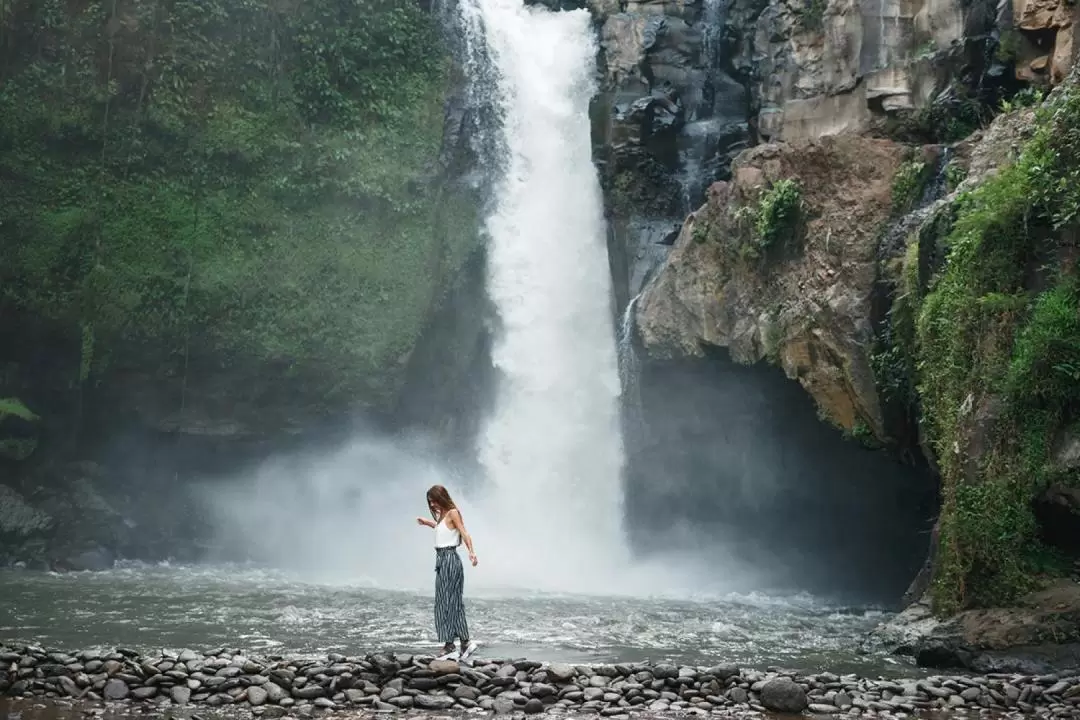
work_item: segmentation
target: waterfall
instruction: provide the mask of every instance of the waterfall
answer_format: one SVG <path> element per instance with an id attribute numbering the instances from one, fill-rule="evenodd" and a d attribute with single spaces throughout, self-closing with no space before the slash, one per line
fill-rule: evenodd
<path id="1" fill-rule="evenodd" d="M 601 191 L 591 155 L 588 107 L 594 93 L 596 42 L 587 11 L 554 12 L 515 0 L 459 0 L 467 46 L 482 49 L 493 69 L 482 83 L 472 75 L 475 92 L 497 110 L 501 126 L 492 211 L 486 221 L 489 248 L 488 291 L 500 318 L 492 356 L 499 373 L 495 406 L 480 435 L 478 453 L 487 482 L 474 514 L 488 541 L 482 572 L 510 585 L 577 591 L 611 590 L 604 571 L 621 572 L 628 557 L 622 530 L 622 486 L 623 450 L 619 424 L 620 387 Z"/>

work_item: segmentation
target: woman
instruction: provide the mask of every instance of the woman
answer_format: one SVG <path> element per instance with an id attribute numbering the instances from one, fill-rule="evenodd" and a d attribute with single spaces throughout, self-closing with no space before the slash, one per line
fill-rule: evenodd
<path id="1" fill-rule="evenodd" d="M 471 537 L 466 530 L 460 513 L 445 487 L 436 484 L 428 490 L 426 496 L 433 520 L 417 517 L 418 524 L 435 529 L 436 571 L 436 586 L 434 616 L 438 639 L 444 643 L 443 654 L 439 659 L 464 659 L 476 650 L 477 644 L 469 641 L 469 634 L 463 603 L 464 571 L 457 549 L 463 541 L 466 545 L 471 564 L 475 567 L 478 561 L 473 546 Z M 460 641 L 460 653 L 454 653 L 454 638 Z"/>

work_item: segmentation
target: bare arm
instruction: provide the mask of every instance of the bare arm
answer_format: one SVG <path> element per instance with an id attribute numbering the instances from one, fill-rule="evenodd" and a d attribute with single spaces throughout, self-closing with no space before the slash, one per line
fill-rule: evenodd
<path id="1" fill-rule="evenodd" d="M 416 520 L 419 525 L 424 526 L 431 528 L 435 528 L 436 524 L 433 520 L 417 516 Z"/>
<path id="2" fill-rule="evenodd" d="M 466 529 L 460 512 L 454 508 L 448 515 L 449 524 L 460 532 L 462 539 L 468 550 L 470 560 L 473 566 L 477 566 L 477 558 L 475 553 L 471 536 Z"/>

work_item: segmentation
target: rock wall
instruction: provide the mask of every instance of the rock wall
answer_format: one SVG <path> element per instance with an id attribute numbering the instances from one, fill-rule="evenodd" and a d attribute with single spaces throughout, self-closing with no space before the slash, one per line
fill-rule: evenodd
<path id="1" fill-rule="evenodd" d="M 1037 110 L 1011 104 L 993 123 L 956 144 L 919 147 L 852 133 L 757 146 L 736 158 L 731 181 L 714 184 L 706 204 L 687 219 L 669 257 L 635 308 L 641 340 L 652 361 L 701 356 L 713 347 L 723 347 L 739 362 L 772 361 L 813 395 L 824 417 L 855 438 L 923 454 L 942 479 L 942 507 L 927 564 L 907 595 L 918 603 L 899 622 L 909 637 L 891 642 L 923 663 L 988 669 L 1047 668 L 1075 660 L 1076 536 L 1080 536 L 1075 490 L 1080 484 L 1072 454 L 1078 405 L 1076 386 L 1058 374 L 1080 359 L 1075 288 L 1076 244 L 1075 186 L 1066 180 L 1080 163 L 1074 128 L 1080 105 L 1074 70 Z M 1040 595 L 1044 573 L 1060 583 Z M 960 613 L 946 623 L 931 617 L 936 614 Z"/>
<path id="2" fill-rule="evenodd" d="M 754 147 L 736 159 L 731 182 L 718 182 L 711 188 L 708 203 L 688 219 L 663 270 L 643 294 L 636 314 L 645 350 L 656 359 L 700 355 L 704 344 L 727 348 L 736 361 L 751 363 L 771 358 L 814 397 L 825 416 L 849 432 L 860 422 L 884 436 L 884 420 L 867 351 L 873 339 L 872 309 L 883 223 L 889 218 L 893 177 L 909 149 L 892 141 L 840 135 L 797 145 L 773 144 Z M 804 189 L 802 200 L 807 227 L 800 247 L 782 248 L 777 257 L 761 257 L 748 251 L 756 242 L 739 209 L 753 204 L 769 185 L 785 178 L 795 178 Z"/>

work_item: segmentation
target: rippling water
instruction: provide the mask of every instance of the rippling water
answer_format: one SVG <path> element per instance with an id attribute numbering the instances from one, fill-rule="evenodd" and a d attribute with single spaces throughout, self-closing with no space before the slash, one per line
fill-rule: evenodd
<path id="1" fill-rule="evenodd" d="M 437 647 L 431 623 L 431 597 L 425 593 L 306 583 L 284 574 L 241 567 L 206 567 L 128 566 L 101 573 L 58 574 L 21 571 L 0 571 L 0 639 L 37 642 L 70 649 L 119 645 L 146 651 L 182 648 L 211 649 L 222 645 L 267 654 L 360 654 L 376 650 L 428 651 Z M 754 666 L 779 665 L 792 668 L 894 674 L 905 671 L 893 658 L 857 652 L 860 637 L 884 617 L 871 609 L 833 607 L 806 596 L 783 598 L 743 595 L 686 600 L 466 591 L 473 634 L 484 644 L 481 654 L 579 662 L 658 661 L 697 664 L 731 661 Z"/>

